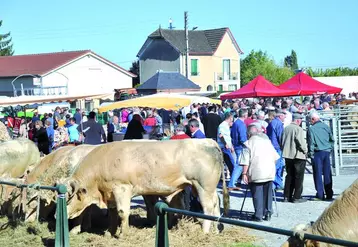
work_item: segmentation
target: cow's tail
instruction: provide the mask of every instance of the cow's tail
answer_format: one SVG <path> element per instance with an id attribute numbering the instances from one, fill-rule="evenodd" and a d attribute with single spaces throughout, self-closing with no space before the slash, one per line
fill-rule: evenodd
<path id="1" fill-rule="evenodd" d="M 224 164 L 222 164 L 222 179 L 223 197 L 224 215 L 227 216 L 228 216 L 230 207 L 230 198 L 226 183 L 225 175 L 224 170 Z"/>

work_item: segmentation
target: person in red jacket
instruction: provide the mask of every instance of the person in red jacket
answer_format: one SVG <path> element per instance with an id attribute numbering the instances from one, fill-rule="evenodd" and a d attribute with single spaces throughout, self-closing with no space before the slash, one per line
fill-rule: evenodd
<path id="1" fill-rule="evenodd" d="M 185 127 L 182 125 L 180 124 L 176 126 L 175 131 L 175 135 L 170 138 L 170 140 L 188 139 L 192 138 L 186 134 L 185 135 L 184 129 L 185 131 Z"/>

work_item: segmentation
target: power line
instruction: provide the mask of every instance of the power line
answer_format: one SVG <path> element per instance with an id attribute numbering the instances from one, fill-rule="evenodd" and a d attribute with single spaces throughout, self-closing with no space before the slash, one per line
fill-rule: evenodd
<path id="1" fill-rule="evenodd" d="M 107 24 L 102 24 L 92 25 L 92 24 L 85 26 L 83 25 L 75 27 L 71 26 L 72 27 L 53 28 L 49 29 L 48 28 L 44 29 L 30 29 L 32 30 L 27 29 L 23 31 L 24 30 L 12 30 L 13 33 L 19 33 L 24 35 L 37 33 L 40 34 L 44 34 L 56 32 L 67 31 L 84 31 L 82 30 L 90 31 L 94 29 L 95 28 L 106 28 L 111 27 L 109 28 L 116 27 L 125 27 L 129 26 L 133 27 L 134 24 L 143 24 L 143 23 L 156 25 L 158 22 L 158 20 L 147 20 L 143 21 L 140 21 L 135 23 L 131 22 L 123 22 Z"/>

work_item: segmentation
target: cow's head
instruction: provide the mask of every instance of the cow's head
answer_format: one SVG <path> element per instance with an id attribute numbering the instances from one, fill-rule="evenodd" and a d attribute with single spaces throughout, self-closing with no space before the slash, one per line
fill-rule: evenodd
<path id="1" fill-rule="evenodd" d="M 318 247 L 320 246 L 319 242 L 311 240 L 302 240 L 296 237 L 289 237 L 286 242 L 281 245 L 281 247 Z M 312 231 L 311 227 L 313 223 L 312 221 L 311 224 L 305 225 L 304 224 L 300 224 L 294 227 L 292 230 L 296 232 L 310 233 L 311 235 Z"/>
<path id="2" fill-rule="evenodd" d="M 72 179 L 71 179 L 65 183 L 67 188 L 67 208 L 68 218 L 71 219 L 78 217 L 86 208 L 92 204 L 97 204 L 95 205 L 101 206 L 102 202 L 102 198 L 101 194 L 98 190 L 94 189 L 90 189 L 87 187 L 81 184 L 76 180 Z"/>
<path id="3" fill-rule="evenodd" d="M 91 197 L 88 192 L 86 188 L 82 186 L 75 180 L 69 180 L 66 185 L 67 189 L 67 207 L 68 219 L 72 219 L 78 216 L 85 210 L 87 206 L 91 205 Z"/>

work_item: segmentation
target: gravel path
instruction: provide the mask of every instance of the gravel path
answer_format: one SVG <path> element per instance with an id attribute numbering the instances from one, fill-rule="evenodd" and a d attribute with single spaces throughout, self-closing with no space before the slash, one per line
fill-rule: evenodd
<path id="1" fill-rule="evenodd" d="M 329 206 L 330 202 L 321 201 L 321 202 L 308 201 L 305 203 L 301 203 L 295 204 L 282 202 L 283 196 L 281 192 L 277 192 L 277 205 L 279 216 L 275 212 L 270 222 L 256 223 L 258 224 L 286 229 L 288 230 L 293 228 L 296 224 L 306 224 L 317 219 L 321 214 L 325 208 Z M 250 193 L 249 192 L 244 205 L 242 216 L 239 212 L 243 201 L 244 191 L 240 191 L 236 192 L 231 192 L 231 215 L 235 218 L 246 220 L 248 219 L 248 214 L 252 214 L 254 210 Z M 260 246 L 276 247 L 281 245 L 288 237 L 261 231 L 252 230 L 251 233 L 261 238 L 256 242 Z M 348 187 L 358 178 L 357 174 L 351 175 L 342 175 L 337 177 L 333 177 L 333 188 L 335 197 L 344 191 Z M 312 174 L 305 174 L 303 197 L 311 197 L 315 196 L 316 190 L 315 192 Z M 275 204 L 273 202 L 273 210 L 276 211 Z"/>

